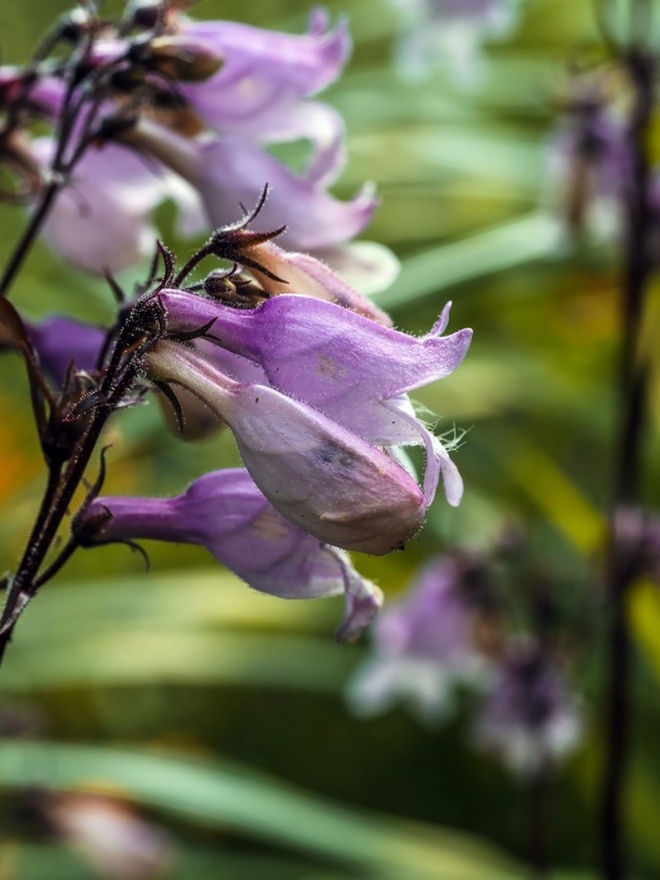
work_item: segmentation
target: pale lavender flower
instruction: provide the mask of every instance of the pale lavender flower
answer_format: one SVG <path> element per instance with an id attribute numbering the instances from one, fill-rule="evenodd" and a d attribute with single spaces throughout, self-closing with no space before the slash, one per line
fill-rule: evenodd
<path id="1" fill-rule="evenodd" d="M 580 708 L 576 697 L 570 692 L 555 661 L 541 645 L 531 640 L 515 640 L 510 643 L 506 654 L 497 672 L 489 693 L 484 699 L 475 724 L 475 742 L 482 748 L 497 753 L 512 772 L 525 776 L 535 775 L 565 756 L 577 746 L 581 737 L 582 723 Z"/>
<path id="2" fill-rule="evenodd" d="M 281 240 L 288 249 L 305 251 L 330 248 L 343 244 L 360 233 L 370 220 L 377 205 L 371 186 L 367 185 L 350 202 L 342 202 L 327 192 L 327 177 L 313 168 L 300 175 L 296 175 L 254 140 L 237 135 L 209 136 L 190 139 L 182 137 L 143 119 L 124 139 L 154 156 L 189 182 L 198 191 L 211 227 L 221 227 L 233 222 L 239 204 L 249 205 L 257 203 L 265 186 L 269 185 L 269 197 L 252 226 L 256 231 L 266 231 L 286 224 Z M 323 161 L 327 166 L 336 165 L 330 154 Z M 336 143 L 329 149 L 335 152 L 341 148 Z"/>
<path id="3" fill-rule="evenodd" d="M 206 547 L 214 557 L 258 591 L 283 598 L 304 599 L 345 594 L 345 615 L 338 634 L 342 638 L 353 638 L 368 624 L 383 603 L 380 589 L 356 573 L 346 552 L 323 543 L 279 514 L 261 493 L 244 469 L 228 469 L 210 473 L 194 481 L 182 495 L 170 498 L 102 497 L 92 502 L 78 515 L 75 528 L 80 535 L 87 531 L 95 542 L 143 539 L 152 539 L 201 545 Z"/>
<path id="4" fill-rule="evenodd" d="M 28 334 L 38 356 L 41 367 L 56 388 L 61 387 L 71 366 L 79 371 L 90 372 L 94 370 L 107 332 L 100 327 L 90 325 L 62 316 L 55 316 L 40 323 L 27 325 Z"/>
<path id="5" fill-rule="evenodd" d="M 436 722 L 445 718 L 451 708 L 454 690 L 458 684 L 479 684 L 486 678 L 486 666 L 475 637 L 476 606 L 468 583 L 470 564 L 457 556 L 443 556 L 433 560 L 424 567 L 402 599 L 387 605 L 375 624 L 373 632 L 373 654 L 358 671 L 349 686 L 346 696 L 354 713 L 367 716 L 380 713 L 402 701 L 424 722 Z"/>
<path id="6" fill-rule="evenodd" d="M 237 382 L 221 372 L 198 354 L 177 343 L 162 341 L 147 355 L 148 375 L 154 380 L 173 383 L 194 391 L 232 430 L 244 463 L 258 487 L 280 513 L 322 541 L 341 547 L 380 555 L 402 546 L 421 526 L 428 502 L 412 477 L 386 454 L 318 411 L 267 386 Z"/>
<path id="7" fill-rule="evenodd" d="M 182 93 L 209 127 L 218 131 L 267 141 L 309 138 L 319 147 L 342 139 L 343 125 L 339 116 L 328 106 L 306 100 L 338 78 L 350 52 L 350 40 L 345 21 L 341 20 L 334 30 L 330 30 L 327 13 L 316 8 L 311 15 L 308 34 L 291 35 L 227 21 L 196 21 L 183 17 L 175 18 L 175 26 L 182 35 L 207 43 L 224 61 L 217 75 L 203 82 L 181 84 Z"/>
<path id="8" fill-rule="evenodd" d="M 122 146 L 107 144 L 101 147 L 88 149 L 76 166 L 68 185 L 59 193 L 42 229 L 42 237 L 58 254 L 78 268 L 94 274 L 101 274 L 105 271 L 119 272 L 153 255 L 158 233 L 151 216 L 155 207 L 168 198 L 176 201 L 183 214 L 186 228 L 195 228 L 198 209 L 195 192 L 182 180 L 152 160 L 140 156 Z M 50 137 L 43 137 L 32 142 L 32 150 L 41 165 L 47 168 L 53 154 L 54 140 Z"/>
<path id="9" fill-rule="evenodd" d="M 481 44 L 488 39 L 506 36 L 516 20 L 515 9 L 511 0 L 392 0 L 404 23 L 405 31 L 397 46 L 397 63 L 403 75 L 413 77 L 423 76 L 436 67 L 445 65 L 466 80 L 473 80 L 479 71 Z"/>
<path id="10" fill-rule="evenodd" d="M 190 330 L 214 321 L 208 336 L 221 346 L 258 364 L 263 369 L 270 385 L 287 395 L 312 406 L 374 446 L 424 445 L 427 452 L 426 502 L 430 505 L 442 470 L 448 501 L 458 505 L 462 492 L 461 478 L 443 446 L 415 416 L 406 393 L 450 374 L 462 362 L 471 340 L 471 330 L 462 330 L 449 336 L 441 336 L 448 322 L 448 306 L 430 333 L 419 339 L 384 326 L 340 306 L 307 297 L 284 295 L 271 298 L 255 309 L 241 311 L 184 292 L 164 291 L 159 295 L 171 330 Z"/>

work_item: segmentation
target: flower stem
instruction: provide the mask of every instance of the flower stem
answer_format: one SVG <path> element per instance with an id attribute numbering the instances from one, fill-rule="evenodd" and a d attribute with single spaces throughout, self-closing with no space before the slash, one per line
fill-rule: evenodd
<path id="1" fill-rule="evenodd" d="M 625 877 L 624 828 L 624 796 L 631 717 L 630 674 L 632 645 L 626 610 L 628 593 L 635 576 L 635 566 L 615 527 L 617 514 L 623 507 L 639 503 L 647 372 L 640 350 L 644 300 L 650 274 L 648 254 L 649 202 L 649 164 L 646 145 L 653 104 L 653 61 L 648 55 L 632 49 L 626 60 L 631 81 L 635 90 L 635 104 L 629 132 L 629 146 L 632 163 L 632 178 L 626 213 L 626 247 L 622 310 L 622 341 L 619 371 L 619 433 L 612 506 L 606 582 L 609 615 L 607 638 L 607 667 L 604 776 L 602 785 L 601 840 L 602 875 L 605 880 L 621 880 Z"/>
<path id="2" fill-rule="evenodd" d="M 107 405 L 98 407 L 86 431 L 80 440 L 62 476 L 51 474 L 37 517 L 15 577 L 9 588 L 7 599 L 0 618 L 0 664 L 3 658 L 19 615 L 38 589 L 49 578 L 43 577 L 37 580 L 37 575 L 55 539 L 75 494 L 83 479 L 86 470 L 106 423 L 114 410 L 135 381 L 139 372 L 137 361 L 123 369 L 120 376 L 109 370 L 106 374 L 102 390 L 107 392 Z M 73 545 L 69 544 L 66 549 L 65 559 L 69 558 L 73 551 Z M 54 565 L 47 573 L 54 573 L 62 566 Z"/>
<path id="3" fill-rule="evenodd" d="M 61 182 L 53 180 L 43 191 L 38 205 L 13 252 L 0 281 L 0 295 L 7 295 L 10 287 L 37 237 L 55 198 L 61 186 Z"/>
<path id="4" fill-rule="evenodd" d="M 548 818 L 547 813 L 549 789 L 549 762 L 545 761 L 528 781 L 528 796 L 526 802 L 528 813 L 527 817 L 528 825 L 528 860 L 530 871 L 530 880 L 543 880 L 547 877 L 548 865 L 547 840 Z"/>

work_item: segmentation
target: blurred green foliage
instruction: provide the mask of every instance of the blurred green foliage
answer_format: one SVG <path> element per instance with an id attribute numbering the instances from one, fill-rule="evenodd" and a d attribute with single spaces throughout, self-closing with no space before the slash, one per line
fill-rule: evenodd
<path id="1" fill-rule="evenodd" d="M 341 690 L 365 648 L 333 643 L 340 602 L 288 603 L 249 592 L 198 549 L 153 545 L 148 547 L 153 571 L 145 575 L 139 556 L 117 547 L 79 554 L 25 614 L 0 676 L 4 708 L 36 711 L 44 738 L 0 745 L 0 783 L 8 788 L 2 807 L 10 829 L 14 787 L 108 784 L 173 831 L 180 853 L 169 877 L 327 880 L 338 878 L 505 880 L 523 877 L 525 791 L 492 761 L 471 751 L 464 717 L 439 730 L 421 729 L 400 710 L 366 723 L 346 714 Z M 525 533 L 523 569 L 551 580 L 574 619 L 598 596 L 589 573 L 604 527 L 613 436 L 613 377 L 617 340 L 617 264 L 611 246 L 592 246 L 561 253 L 548 206 L 554 186 L 547 149 L 557 118 L 557 97 L 569 63 L 600 52 L 590 2 L 522 1 L 520 26 L 507 41 L 488 46 L 483 78 L 471 88 L 440 72 L 414 84 L 400 80 L 390 64 L 397 23 L 386 0 L 331 0 L 332 15 L 348 14 L 356 46 L 347 73 L 326 95 L 347 119 L 350 160 L 337 192 L 348 197 L 366 178 L 375 180 L 383 202 L 367 237 L 390 245 L 404 261 L 400 280 L 379 299 L 405 330 L 427 330 L 447 298 L 454 300 L 451 328 L 474 326 L 476 336 L 468 359 L 454 375 L 419 394 L 420 402 L 443 418 L 438 430 L 469 429 L 456 458 L 466 484 L 466 498 L 457 512 L 438 500 L 421 535 L 403 553 L 384 559 L 359 558 L 358 566 L 391 596 L 404 586 L 422 559 L 455 544 L 483 549 L 511 523 Z M 653 878 L 660 869 L 660 757 L 657 751 L 660 599 L 644 585 L 632 599 L 640 646 L 636 699 L 636 746 L 629 804 L 637 876 Z M 237 462 L 229 436 L 188 446 L 164 432 L 157 406 L 122 413 L 111 430 L 109 493 L 171 494 L 208 469 Z M 594 861 L 595 787 L 600 758 L 598 633 L 591 627 L 577 659 L 589 720 L 587 743 L 558 777 L 553 791 L 551 845 L 556 880 L 585 880 Z M 34 514 L 42 477 L 19 358 L 5 354 L 0 389 L 4 417 L 0 424 L 1 566 L 14 566 Z M 31 316 L 61 311 L 101 321 L 112 313 L 106 285 L 80 277 L 38 245 L 15 287 L 15 302 Z M 84 864 L 50 843 L 15 839 L 0 854 L 0 877 L 27 880 L 88 877 Z M 27 0 L 2 10 L 2 60 L 20 63 L 53 17 L 65 9 L 61 0 Z M 309 8 L 305 0 L 262 0 L 257 4 L 198 0 L 194 16 L 240 18 L 255 24 L 301 31 Z M 3 256 L 9 253 L 25 216 L 21 208 L 5 205 L 0 218 Z M 660 418 L 660 395 L 653 385 L 652 429 Z M 658 497 L 658 470 L 649 477 L 648 498 Z M 650 462 L 658 455 L 656 439 L 645 450 Z M 192 244 L 168 240 L 185 256 Z"/>

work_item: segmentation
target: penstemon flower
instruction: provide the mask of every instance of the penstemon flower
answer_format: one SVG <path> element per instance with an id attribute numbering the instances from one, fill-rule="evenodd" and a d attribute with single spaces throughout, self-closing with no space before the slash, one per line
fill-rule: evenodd
<path id="1" fill-rule="evenodd" d="M 379 589 L 356 572 L 345 552 L 321 542 L 279 514 L 261 493 L 244 469 L 228 469 L 209 473 L 193 482 L 182 495 L 172 498 L 98 497 L 77 517 L 75 528 L 82 542 L 96 543 L 150 538 L 205 546 L 216 559 L 238 575 L 256 590 L 283 598 L 302 599 L 345 594 L 346 613 L 338 634 L 342 638 L 354 637 L 370 621 L 382 603 L 382 595 Z"/>
<path id="2" fill-rule="evenodd" d="M 47 244 L 74 267 L 92 274 L 101 275 L 106 271 L 119 273 L 151 257 L 158 232 L 152 217 L 155 208 L 167 199 L 174 201 L 180 211 L 182 231 L 194 231 L 200 228 L 198 196 L 187 183 L 165 168 L 157 166 L 122 146 L 106 144 L 101 147 L 89 149 L 77 164 L 69 185 L 59 196 L 42 229 L 42 235 Z M 32 141 L 31 152 L 41 169 L 49 168 L 55 149 L 55 141 L 49 136 Z"/>
<path id="3" fill-rule="evenodd" d="M 307 35 L 287 35 L 225 21 L 198 22 L 180 13 L 176 4 L 129 4 L 123 22 L 114 30 L 107 23 L 98 38 L 82 49 L 89 78 L 98 91 L 68 130 L 68 149 L 64 150 L 49 137 L 38 138 L 26 149 L 35 174 L 47 188 L 54 155 L 60 164 L 70 164 L 69 186 L 60 194 L 44 227 L 45 240 L 66 259 L 85 271 L 99 274 L 108 269 L 116 272 L 137 264 L 152 252 L 157 235 L 151 214 L 162 201 L 173 198 L 181 212 L 181 230 L 188 235 L 232 222 L 240 204 L 253 204 L 267 183 L 272 196 L 259 217 L 264 230 L 287 224 L 282 243 L 294 250 L 316 250 L 359 273 L 365 249 L 354 250 L 348 242 L 366 227 L 378 203 L 369 184 L 350 202 L 340 202 L 328 192 L 345 165 L 344 126 L 340 116 L 330 106 L 310 98 L 338 77 L 351 49 L 345 21 L 331 29 L 326 13 L 314 11 Z M 4 67 L 0 72 L 0 101 L 54 123 L 70 105 L 65 82 L 46 69 L 38 75 Z M 297 175 L 264 149 L 267 142 L 308 139 L 311 154 L 303 172 Z M 388 252 L 372 247 L 367 257 L 373 268 L 384 272 L 378 286 L 387 286 L 397 268 Z M 69 21 L 68 37 L 78 29 L 83 42 L 91 27 L 83 15 Z M 127 38 L 126 27 L 131 24 L 138 33 Z M 85 129 L 98 122 L 93 139 Z M 91 149 L 78 149 L 89 137 Z"/>
<path id="4" fill-rule="evenodd" d="M 184 293 L 164 290 L 160 295 L 171 329 L 187 329 L 213 322 L 207 334 L 219 345 L 260 365 L 273 388 L 316 408 L 373 445 L 387 447 L 424 443 L 428 456 L 427 505 L 432 501 L 439 473 L 443 472 L 448 500 L 455 505 L 459 503 L 462 492 L 460 477 L 443 447 L 414 414 L 405 393 L 449 374 L 460 364 L 469 346 L 471 331 L 465 330 L 448 337 L 441 336 L 448 318 L 448 308 L 429 334 L 421 340 L 384 327 L 351 311 L 329 303 L 298 296 L 278 296 L 266 301 L 256 310 L 239 311 Z"/>

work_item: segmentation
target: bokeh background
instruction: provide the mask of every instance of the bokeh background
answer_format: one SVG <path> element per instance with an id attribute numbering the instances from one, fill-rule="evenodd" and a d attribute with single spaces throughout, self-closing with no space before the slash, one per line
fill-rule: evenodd
<path id="1" fill-rule="evenodd" d="M 151 572 L 125 547 L 80 552 L 25 613 L 0 674 L 1 880 L 72 880 L 97 876 L 87 863 L 25 821 L 25 803 L 45 786 L 113 794 L 167 833 L 172 856 L 164 877 L 336 880 L 340 878 L 482 880 L 524 877 L 527 799 L 524 785 L 471 746 L 467 704 L 444 726 L 426 729 L 399 708 L 369 721 L 350 716 L 343 697 L 347 681 L 368 652 L 368 638 L 355 645 L 336 645 L 333 634 L 341 612 L 341 599 L 296 604 L 255 594 L 213 562 L 204 549 L 150 544 Z M 404 330 L 427 330 L 448 298 L 454 301 L 450 330 L 470 325 L 476 331 L 469 357 L 455 374 L 415 396 L 442 419 L 439 431 L 468 431 L 455 457 L 467 489 L 458 511 L 438 499 L 421 534 L 402 552 L 383 559 L 355 558 L 360 570 L 378 581 L 390 599 L 404 588 L 424 559 L 455 545 L 486 551 L 506 527 L 519 534 L 517 585 L 544 578 L 557 598 L 575 662 L 574 684 L 583 697 L 586 721 L 584 742 L 558 773 L 551 791 L 549 845 L 557 879 L 586 880 L 593 875 L 601 735 L 602 647 L 593 613 L 599 602 L 597 563 L 610 487 L 615 411 L 613 380 L 618 335 L 616 246 L 611 239 L 594 237 L 569 248 L 561 239 L 556 218 L 558 181 L 550 153 L 559 121 L 558 98 L 571 67 L 595 63 L 603 49 L 588 0 L 528 0 L 520 3 L 520 23 L 508 38 L 487 44 L 478 79 L 468 84 L 441 68 L 416 81 L 402 79 L 392 66 L 399 22 L 386 0 L 331 0 L 325 4 L 333 16 L 348 15 L 356 49 L 344 77 L 324 94 L 346 119 L 350 160 L 336 192 L 347 198 L 367 179 L 375 181 L 383 202 L 366 237 L 389 245 L 403 261 L 401 277 L 379 300 Z M 636 639 L 634 741 L 628 804 L 631 849 L 638 878 L 660 876 L 660 708 L 660 593 L 640 583 L 630 599 Z M 179 492 L 195 475 L 238 461 L 229 436 L 185 445 L 163 429 L 161 412 L 153 405 L 121 413 L 110 432 L 108 493 L 163 494 Z M 20 359 L 4 354 L 0 376 L 0 569 L 15 566 L 35 512 L 43 476 Z M 56 312 L 108 321 L 113 303 L 104 283 L 83 278 L 38 245 L 15 287 L 14 300 L 31 318 Z M 5 1 L 0 12 L 3 63 L 22 62 L 52 19 L 67 7 L 58 0 Z M 197 18 L 232 18 L 300 33 L 306 25 L 307 0 L 262 0 L 254 4 L 199 0 L 192 11 Z M 20 207 L 4 204 L 0 212 L 0 248 L 6 259 L 26 215 Z M 648 499 L 657 498 L 657 440 L 647 442 Z M 656 384 L 652 393 L 650 437 L 657 436 L 660 402 Z M 193 246 L 168 238 L 183 257 Z M 160 217 L 167 230 L 173 217 L 166 207 Z"/>

